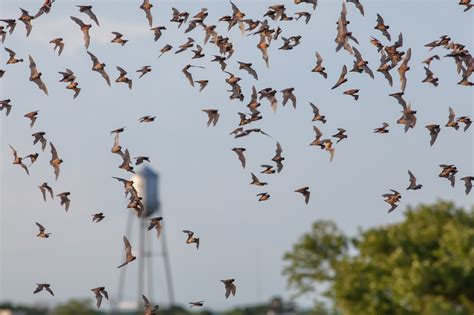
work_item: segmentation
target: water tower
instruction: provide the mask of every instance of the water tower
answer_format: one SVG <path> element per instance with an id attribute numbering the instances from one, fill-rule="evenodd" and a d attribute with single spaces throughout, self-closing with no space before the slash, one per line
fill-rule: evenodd
<path id="1" fill-rule="evenodd" d="M 153 257 L 159 257 L 163 259 L 163 263 L 166 281 L 169 303 L 170 307 L 175 304 L 171 269 L 166 240 L 166 228 L 164 227 L 160 237 L 161 243 L 161 250 L 156 250 L 157 246 L 156 231 L 147 231 L 150 217 L 157 216 L 163 216 L 159 195 L 159 175 L 151 167 L 143 166 L 132 179 L 139 196 L 143 198 L 142 201 L 145 208 L 142 217 L 138 219 L 131 211 L 127 220 L 126 235 L 131 235 L 134 222 L 138 222 L 138 249 L 137 253 L 138 273 L 138 283 L 137 302 L 139 308 L 143 304 L 142 299 L 142 294 L 145 294 L 150 300 L 157 301 L 156 296 L 154 294 L 153 261 Z M 112 310 L 113 315 L 123 301 L 123 296 L 125 285 L 127 267 L 120 269 L 119 285 L 116 303 Z M 147 284 L 147 290 L 145 290 L 145 281 Z"/>

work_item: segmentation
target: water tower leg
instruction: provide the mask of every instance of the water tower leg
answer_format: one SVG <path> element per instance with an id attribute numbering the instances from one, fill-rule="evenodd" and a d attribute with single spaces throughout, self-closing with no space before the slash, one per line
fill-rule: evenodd
<path id="1" fill-rule="evenodd" d="M 173 283 L 172 277 L 171 266 L 169 258 L 167 244 L 166 240 L 165 231 L 164 231 L 161 236 L 162 247 L 162 251 L 164 262 L 165 272 L 167 285 L 169 301 L 170 303 L 170 307 L 175 305 L 175 301 Z"/>
<path id="2" fill-rule="evenodd" d="M 147 259 L 145 251 L 145 228 L 144 226 L 145 224 L 143 216 L 139 221 L 139 253 L 138 258 L 139 262 L 138 271 L 138 293 L 137 306 L 139 310 L 142 303 L 142 296 L 145 292 L 144 291 L 144 284 L 145 268 L 144 270 L 145 260 Z"/>

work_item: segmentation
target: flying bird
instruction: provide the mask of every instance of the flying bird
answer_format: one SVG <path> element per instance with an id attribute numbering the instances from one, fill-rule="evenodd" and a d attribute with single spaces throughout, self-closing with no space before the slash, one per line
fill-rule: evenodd
<path id="1" fill-rule="evenodd" d="M 252 179 L 252 183 L 251 181 L 250 185 L 263 186 L 267 185 L 267 183 L 266 182 L 262 182 L 252 173 L 251 172 Z"/>
<path id="2" fill-rule="evenodd" d="M 153 122 L 156 118 L 156 116 L 153 116 L 148 115 L 141 117 L 139 120 L 139 122 L 144 123 L 148 123 Z"/>
<path id="3" fill-rule="evenodd" d="M 145 156 L 139 156 L 134 158 L 135 160 L 135 165 L 140 165 L 146 161 L 146 162 L 150 162 L 150 161 L 149 157 Z"/>
<path id="4" fill-rule="evenodd" d="M 458 171 L 456 166 L 455 165 L 451 165 L 441 164 L 442 165 L 438 165 L 442 168 L 442 170 L 439 175 L 439 177 L 443 178 L 447 178 L 450 182 L 452 187 L 456 186 L 455 185 L 455 175 Z"/>
<path id="5" fill-rule="evenodd" d="M 391 63 L 389 63 L 390 60 L 384 52 L 385 51 L 381 51 L 380 65 L 376 72 L 378 72 L 382 73 L 387 80 L 390 86 L 393 86 L 393 79 L 389 71 L 395 67 L 395 64 Z"/>
<path id="6" fill-rule="evenodd" d="M 285 89 L 280 91 L 283 95 L 283 101 L 282 103 L 284 107 L 288 101 L 289 100 L 291 100 L 293 106 L 296 110 L 296 96 L 293 94 L 294 88 L 287 88 Z"/>
<path id="7" fill-rule="evenodd" d="M 424 186 L 421 184 L 417 184 L 417 180 L 416 178 L 410 170 L 408 170 L 410 185 L 405 189 L 410 190 L 418 190 L 422 188 Z"/>
<path id="8" fill-rule="evenodd" d="M 60 199 L 60 205 L 62 206 L 64 205 L 66 213 L 68 210 L 70 205 L 70 201 L 69 196 L 70 196 L 70 192 L 64 192 L 57 195 Z"/>
<path id="9" fill-rule="evenodd" d="M 374 129 L 374 133 L 380 133 L 382 134 L 387 133 L 390 131 L 388 130 L 389 124 L 385 122 L 383 122 L 382 127 L 376 128 Z"/>
<path id="10" fill-rule="evenodd" d="M 84 13 L 90 17 L 97 25 L 98 26 L 100 26 L 99 22 L 96 16 L 93 12 L 92 9 L 93 7 L 90 5 L 76 5 L 76 7 L 78 7 L 80 12 L 83 13 Z"/>
<path id="11" fill-rule="evenodd" d="M 312 4 L 313 6 L 313 10 L 315 10 L 317 6 L 318 2 L 318 0 L 294 0 L 295 5 L 296 4 L 305 3 Z"/>
<path id="12" fill-rule="evenodd" d="M 33 153 L 35 154 L 30 154 L 22 159 L 27 159 L 29 158 L 31 162 L 29 166 L 30 166 L 37 160 L 39 155 L 38 153 Z"/>
<path id="13" fill-rule="evenodd" d="M 30 34 L 32 30 L 32 26 L 31 22 L 34 18 L 33 16 L 29 15 L 28 11 L 25 10 L 21 8 L 20 9 L 22 13 L 19 19 L 17 20 L 19 20 L 25 24 L 26 32 L 27 32 L 26 34 L 27 38 Z"/>
<path id="14" fill-rule="evenodd" d="M 460 116 L 462 117 L 458 117 L 456 120 L 457 123 L 464 123 L 465 125 L 463 130 L 466 132 L 472 123 L 472 121 L 469 117 L 465 116 Z"/>
<path id="15" fill-rule="evenodd" d="M 221 280 L 225 287 L 225 294 L 226 300 L 232 293 L 232 296 L 235 296 L 236 291 L 236 287 L 234 283 L 235 281 L 235 279 L 228 279 L 226 280 Z"/>
<path id="16" fill-rule="evenodd" d="M 305 186 L 307 187 L 298 188 L 300 189 L 295 190 L 295 192 L 300 193 L 304 196 L 305 200 L 305 203 L 308 204 L 310 196 L 310 194 L 309 187 Z"/>
<path id="17" fill-rule="evenodd" d="M 149 219 L 150 222 L 148 228 L 147 227 L 148 231 L 155 229 L 157 234 L 157 235 L 158 240 L 160 236 L 162 231 L 162 227 L 161 222 L 163 219 L 162 217 L 156 217 Z"/>
<path id="18" fill-rule="evenodd" d="M 97 213 L 96 213 L 92 215 L 92 222 L 94 223 L 98 223 L 104 219 L 105 217 L 103 213 L 101 212 Z"/>
<path id="19" fill-rule="evenodd" d="M 315 53 L 316 59 L 316 64 L 314 68 L 310 71 L 315 72 L 321 74 L 326 80 L 327 78 L 327 73 L 325 72 L 326 68 L 322 66 L 323 60 L 319 53 L 317 52 Z"/>
<path id="20" fill-rule="evenodd" d="M 140 10 L 141 8 L 145 13 L 150 27 L 152 26 L 153 22 L 153 17 L 151 13 L 151 9 L 153 6 L 154 5 L 150 3 L 150 0 L 143 0 L 143 2 L 140 6 Z"/>
<path id="21" fill-rule="evenodd" d="M 14 19 L 0 19 L 0 21 L 6 23 L 7 25 L 5 26 L 9 31 L 10 36 L 13 32 L 16 26 L 16 20 Z"/>
<path id="22" fill-rule="evenodd" d="M 334 86 L 330 89 L 334 89 L 338 87 L 348 81 L 347 80 L 345 77 L 347 74 L 347 67 L 344 65 L 342 69 L 341 73 L 338 80 Z"/>
<path id="23" fill-rule="evenodd" d="M 194 232 L 193 232 L 189 230 L 183 230 L 183 232 L 187 234 L 186 244 L 191 244 L 195 243 L 196 245 L 196 249 L 199 249 L 200 239 L 195 237 L 194 236 Z"/>
<path id="24" fill-rule="evenodd" d="M 50 284 L 37 284 L 37 288 L 34 290 L 33 294 L 36 294 L 42 291 L 43 289 L 50 293 L 53 297 L 54 295 L 54 294 L 51 288 L 50 289 Z"/>
<path id="25" fill-rule="evenodd" d="M 448 121 L 445 126 L 447 127 L 451 127 L 457 130 L 459 129 L 459 125 L 457 121 L 455 119 L 456 115 L 454 111 L 450 106 L 449 108 L 449 112 Z"/>
<path id="26" fill-rule="evenodd" d="M 57 151 L 55 147 L 52 142 L 50 142 L 51 152 L 52 156 L 50 161 L 50 165 L 52 166 L 54 170 L 55 178 L 57 181 L 60 171 L 60 166 L 63 162 L 63 160 L 59 158 Z"/>
<path id="27" fill-rule="evenodd" d="M 125 83 L 128 85 L 129 89 L 132 89 L 132 80 L 127 77 L 126 78 L 127 73 L 124 69 L 118 66 L 116 66 L 117 69 L 120 73 L 119 77 L 114 81 L 117 83 Z"/>
<path id="28" fill-rule="evenodd" d="M 274 174 L 276 171 L 272 168 L 275 168 L 271 165 L 264 165 L 266 164 L 260 166 L 265 169 L 260 172 L 262 174 Z"/>
<path id="29" fill-rule="evenodd" d="M 172 46 L 168 44 L 165 45 L 165 46 L 160 49 L 161 54 L 157 57 L 159 58 L 165 53 L 171 50 L 172 48 L 173 50 L 173 46 Z"/>
<path id="30" fill-rule="evenodd" d="M 300 18 L 305 18 L 305 24 L 308 24 L 311 18 L 311 13 L 303 11 L 301 12 L 295 12 L 297 22 Z"/>
<path id="31" fill-rule="evenodd" d="M 108 75 L 105 70 L 106 63 L 100 63 L 100 62 L 95 55 L 94 55 L 88 51 L 87 51 L 93 63 L 92 70 L 97 72 L 101 74 L 102 76 L 106 81 L 109 86 L 111 85 L 110 83 L 110 79 Z"/>
<path id="32" fill-rule="evenodd" d="M 208 116 L 208 120 L 207 124 L 208 128 L 212 123 L 213 126 L 217 126 L 216 125 L 220 116 L 217 109 L 205 109 L 201 111 L 205 112 Z"/>
<path id="33" fill-rule="evenodd" d="M 433 72 L 428 68 L 426 67 L 424 67 L 426 76 L 422 81 L 424 83 L 429 83 L 435 86 L 436 88 L 438 85 L 438 78 L 434 76 Z"/>
<path id="34" fill-rule="evenodd" d="M 44 137 L 46 133 L 44 132 L 37 132 L 32 134 L 33 138 L 34 136 L 33 145 L 34 145 L 39 142 L 41 143 L 42 152 L 43 151 L 44 151 L 47 145 L 47 141 L 45 137 Z"/>
<path id="35" fill-rule="evenodd" d="M 183 73 L 188 80 L 192 87 L 193 86 L 194 88 L 194 81 L 192 75 L 188 70 L 193 67 L 196 68 L 205 68 L 200 66 L 195 66 L 188 64 L 182 70 Z"/>
<path id="36" fill-rule="evenodd" d="M 160 305 L 155 305 L 153 306 L 149 301 L 145 295 L 142 295 L 142 297 L 144 302 L 144 306 L 145 310 L 144 311 L 144 315 L 154 315 L 158 314 L 159 306 Z"/>
<path id="37" fill-rule="evenodd" d="M 388 31 L 389 27 L 388 25 L 385 25 L 384 20 L 381 15 L 377 13 L 377 25 L 373 28 L 382 32 L 382 34 L 389 40 L 387 41 L 391 41 L 391 36 Z"/>
<path id="38" fill-rule="evenodd" d="M 193 47 L 194 45 L 195 40 L 193 38 L 189 37 L 188 38 L 187 42 L 179 46 L 180 49 L 175 52 L 175 54 L 179 54 L 179 53 L 183 52 L 189 48 Z"/>
<path id="39" fill-rule="evenodd" d="M 436 124 L 430 124 L 425 126 L 429 131 L 431 139 L 430 140 L 430 146 L 432 146 L 435 142 L 441 129 L 440 130 L 440 125 Z"/>
<path id="40" fill-rule="evenodd" d="M 18 165 L 24 169 L 28 175 L 30 175 L 27 167 L 23 162 L 23 158 L 19 156 L 17 152 L 13 146 L 9 145 L 12 151 L 14 158 L 13 163 L 11 164 Z"/>
<path id="41" fill-rule="evenodd" d="M 360 89 L 351 89 L 344 91 L 343 94 L 346 95 L 352 96 L 356 102 L 359 98 L 359 94 L 358 96 L 359 90 Z"/>
<path id="42" fill-rule="evenodd" d="M 467 196 L 470 192 L 472 188 L 472 181 L 474 181 L 474 176 L 469 176 L 461 178 L 462 181 L 464 181 L 465 187 L 465 193 Z"/>
<path id="43" fill-rule="evenodd" d="M 4 110 L 4 109 L 6 110 L 6 114 L 7 116 L 9 115 L 11 110 L 12 110 L 13 105 L 11 103 L 10 105 L 11 99 L 7 99 L 5 100 L 1 100 L 0 103 L 0 111 Z"/>
<path id="44" fill-rule="evenodd" d="M 280 173 L 283 167 L 282 161 L 286 160 L 285 159 L 281 154 L 282 152 L 282 148 L 279 142 L 277 142 L 276 145 L 276 151 L 275 156 L 271 159 L 276 163 L 277 167 L 277 172 Z"/>
<path id="45" fill-rule="evenodd" d="M 246 157 L 245 159 L 244 152 L 247 150 L 244 148 L 233 148 L 232 151 L 233 151 L 237 154 L 238 158 L 241 163 L 242 166 L 245 170 L 246 161 Z"/>
<path id="46" fill-rule="evenodd" d="M 43 91 L 46 95 L 48 95 L 48 91 L 46 86 L 44 82 L 42 81 L 41 77 L 42 73 L 38 72 L 36 64 L 31 55 L 29 55 L 29 59 L 30 65 L 29 64 L 30 71 L 30 75 L 29 80 L 37 85 L 39 89 Z"/>
<path id="47" fill-rule="evenodd" d="M 410 70 L 410 68 L 408 65 L 408 63 L 411 57 L 411 48 L 409 48 L 403 60 L 401 65 L 398 69 L 399 75 L 400 75 L 401 89 L 403 92 L 405 91 L 407 79 L 406 78 L 406 72 Z"/>
<path id="48" fill-rule="evenodd" d="M 361 54 L 357 49 L 358 48 L 353 47 L 354 54 L 356 58 L 354 62 L 353 69 L 351 69 L 351 72 L 355 72 L 362 73 L 363 71 L 367 73 L 372 79 L 374 79 L 374 75 L 372 71 L 368 66 L 369 61 L 364 60 Z"/>
<path id="49" fill-rule="evenodd" d="M 154 32 L 154 40 L 155 42 L 159 40 L 161 37 L 163 33 L 162 31 L 168 29 L 164 26 L 158 26 L 150 29 L 151 30 Z"/>
<path id="50" fill-rule="evenodd" d="M 18 59 L 14 56 L 16 56 L 16 52 L 8 48 L 4 47 L 5 51 L 7 51 L 9 54 L 9 58 L 6 63 L 7 64 L 15 64 L 21 62 L 23 62 L 23 59 Z"/>
<path id="51" fill-rule="evenodd" d="M 35 111 L 33 111 L 25 114 L 24 117 L 30 119 L 30 128 L 32 128 L 37 118 L 37 117 L 39 110 Z"/>
<path id="52" fill-rule="evenodd" d="M 121 33 L 117 32 L 113 32 L 111 33 L 115 36 L 111 41 L 111 43 L 116 43 L 122 45 L 120 46 L 124 46 L 128 41 L 128 40 L 121 38 L 124 36 Z"/>
<path id="53" fill-rule="evenodd" d="M 125 249 L 125 262 L 117 267 L 118 268 L 120 268 L 135 260 L 137 256 L 133 256 L 132 253 L 132 249 L 129 240 L 125 237 L 127 236 L 123 236 L 123 238 Z"/>
<path id="54" fill-rule="evenodd" d="M 72 20 L 77 24 L 79 25 L 83 34 L 85 48 L 88 49 L 90 42 L 90 36 L 89 31 L 92 26 L 92 24 L 86 24 L 80 19 L 73 16 L 70 16 L 71 20 Z"/>
<path id="55" fill-rule="evenodd" d="M 360 2 L 360 0 L 346 0 L 347 2 L 354 3 L 357 9 L 360 11 L 361 15 L 365 16 L 364 15 L 364 10 L 363 6 Z"/>
<path id="56" fill-rule="evenodd" d="M 249 74 L 255 78 L 255 80 L 258 80 L 258 76 L 256 71 L 252 68 L 252 63 L 246 63 L 238 61 L 239 66 L 239 70 L 244 70 L 248 72 Z"/>
<path id="57" fill-rule="evenodd" d="M 143 66 L 142 68 L 136 71 L 137 72 L 141 73 L 139 77 L 139 79 L 143 77 L 146 74 L 152 71 L 151 68 L 151 66 Z"/>
<path id="58" fill-rule="evenodd" d="M 48 233 L 44 232 L 46 231 L 44 227 L 44 226 L 37 222 L 35 222 L 39 230 L 39 232 L 36 236 L 40 238 L 49 238 L 51 234 L 52 233 Z"/>
<path id="59" fill-rule="evenodd" d="M 428 67 L 429 68 L 432 61 L 436 59 L 436 60 L 440 60 L 440 57 L 438 55 L 435 55 L 431 56 L 423 61 L 422 62 L 422 63 L 427 65 Z"/>
<path id="60" fill-rule="evenodd" d="M 196 80 L 198 81 L 194 81 L 194 82 L 199 84 L 200 88 L 199 87 L 199 92 L 203 92 L 201 91 L 208 85 L 209 81 L 207 80 Z"/>
<path id="61" fill-rule="evenodd" d="M 94 293 L 96 300 L 96 305 L 98 309 L 100 308 L 103 297 L 105 297 L 108 301 L 108 294 L 104 287 L 97 287 L 90 290 Z"/>
<path id="62" fill-rule="evenodd" d="M 134 168 L 133 168 L 129 151 L 127 148 L 122 156 L 121 154 L 122 159 L 122 163 L 123 164 L 119 165 L 119 168 L 132 173 L 135 174 Z"/>
<path id="63" fill-rule="evenodd" d="M 342 128 L 337 128 L 338 132 L 335 134 L 331 136 L 338 139 L 338 142 L 337 140 L 336 144 L 343 140 L 344 138 L 345 140 L 348 136 L 344 133 L 346 133 L 346 130 Z"/>
<path id="64" fill-rule="evenodd" d="M 58 47 L 58 56 L 61 55 L 62 52 L 64 48 L 63 38 L 56 38 L 52 40 L 48 43 L 54 44 L 54 50 L 55 52 Z"/>
<path id="65" fill-rule="evenodd" d="M 189 302 L 190 306 L 190 308 L 195 307 L 202 307 L 204 305 L 204 301 L 199 301 L 195 302 Z"/>
<path id="66" fill-rule="evenodd" d="M 310 105 L 312 108 L 314 116 L 312 120 L 313 121 L 321 121 L 324 125 L 327 121 L 324 115 L 321 115 L 320 112 L 319 108 L 317 106 L 310 102 Z"/>
<path id="67" fill-rule="evenodd" d="M 54 194 L 52 189 L 45 181 L 39 188 L 42 194 L 44 200 L 46 203 L 46 192 L 50 193 L 51 199 L 54 199 Z"/>
<path id="68" fill-rule="evenodd" d="M 259 197 L 258 201 L 260 202 L 261 201 L 265 201 L 269 199 L 270 199 L 270 194 L 269 194 L 265 192 L 264 193 L 260 193 L 255 196 L 258 196 Z"/>
<path id="69" fill-rule="evenodd" d="M 390 205 L 391 207 L 388 211 L 389 214 L 390 212 L 394 211 L 398 206 L 397 202 L 398 203 L 402 197 L 400 193 L 394 190 L 390 189 L 390 191 L 393 193 L 389 193 L 382 195 L 384 197 L 384 201 Z"/>

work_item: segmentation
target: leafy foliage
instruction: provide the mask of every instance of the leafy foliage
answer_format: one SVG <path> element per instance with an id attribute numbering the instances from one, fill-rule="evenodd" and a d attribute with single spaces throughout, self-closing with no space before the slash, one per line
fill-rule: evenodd
<path id="1" fill-rule="evenodd" d="M 52 312 L 52 315 L 98 315 L 103 313 L 95 310 L 90 299 L 80 300 L 72 299 L 66 303 L 58 305 Z"/>
<path id="2" fill-rule="evenodd" d="M 410 315 L 414 314 L 439 315 L 472 315 L 474 310 L 474 212 L 456 208 L 453 203 L 441 201 L 431 205 L 420 205 L 414 209 L 409 207 L 402 222 L 360 232 L 358 236 L 351 240 L 340 232 L 335 224 L 327 221 L 316 222 L 309 233 L 305 234 L 301 239 L 284 258 L 289 264 L 285 269 L 290 284 L 301 294 L 313 292 L 320 286 L 329 288 L 323 293 L 332 298 L 336 309 L 346 315 L 358 314 L 375 315 Z"/>

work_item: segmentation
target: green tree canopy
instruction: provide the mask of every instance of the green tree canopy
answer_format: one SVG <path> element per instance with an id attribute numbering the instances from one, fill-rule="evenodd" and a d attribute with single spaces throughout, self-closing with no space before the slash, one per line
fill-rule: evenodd
<path id="1" fill-rule="evenodd" d="M 431 205 L 421 205 L 415 208 L 408 207 L 403 222 L 361 231 L 354 239 L 347 238 L 333 222 L 321 221 L 314 223 L 311 231 L 303 236 L 284 257 L 288 264 L 285 269 L 290 285 L 301 294 L 317 292 L 316 288 L 326 288 L 322 293 L 333 300 L 335 308 L 344 315 L 415 315 L 472 315 L 474 311 L 474 213 L 456 207 L 453 203 L 441 201 Z"/>
<path id="2" fill-rule="evenodd" d="M 98 315 L 102 313 L 98 311 L 92 306 L 92 302 L 90 299 L 80 300 L 72 299 L 66 303 L 58 305 L 52 312 L 53 315 Z"/>

